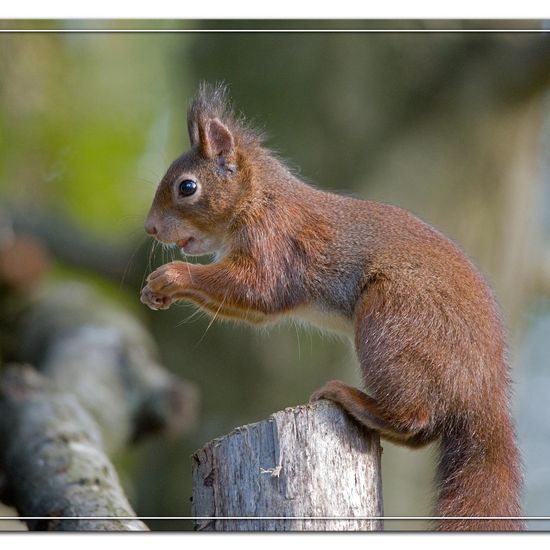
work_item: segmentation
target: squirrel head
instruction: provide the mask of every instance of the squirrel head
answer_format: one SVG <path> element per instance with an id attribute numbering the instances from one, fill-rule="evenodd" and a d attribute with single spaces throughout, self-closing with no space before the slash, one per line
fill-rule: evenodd
<path id="1" fill-rule="evenodd" d="M 187 123 L 191 148 L 173 162 L 160 182 L 145 223 L 145 231 L 161 242 L 178 246 L 184 253 L 195 255 L 213 254 L 225 248 L 229 229 L 242 201 L 250 194 L 252 149 L 260 147 L 262 139 L 261 134 L 249 127 L 244 120 L 235 116 L 227 98 L 227 88 L 222 84 L 212 86 L 202 83 L 189 108 Z"/>

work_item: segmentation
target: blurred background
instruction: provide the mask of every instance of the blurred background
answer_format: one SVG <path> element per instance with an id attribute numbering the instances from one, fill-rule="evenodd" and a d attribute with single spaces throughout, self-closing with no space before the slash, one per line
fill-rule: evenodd
<path id="1" fill-rule="evenodd" d="M 261 333 L 245 326 L 210 321 L 187 304 L 154 313 L 139 303 L 139 291 L 145 275 L 169 258 L 160 251 L 152 254 L 152 242 L 143 232 L 143 222 L 157 184 L 170 162 L 187 148 L 186 107 L 200 80 L 227 82 L 237 109 L 268 132 L 267 145 L 289 160 L 309 182 L 328 190 L 404 206 L 457 241 L 488 278 L 497 296 L 509 334 L 510 360 L 515 387 L 514 411 L 525 470 L 525 515 L 550 516 L 550 368 L 550 43 L 548 34 L 284 33 L 187 33 L 138 34 L 1 34 L 0 43 L 0 249 L 10 231 L 36 239 L 50 257 L 46 281 L 84 281 L 141 319 L 153 334 L 163 365 L 197 384 L 203 402 L 195 431 L 184 437 L 155 437 L 119 452 L 114 460 L 133 506 L 142 516 L 186 516 L 190 514 L 191 453 L 213 438 L 286 407 L 306 402 L 311 392 L 333 377 L 359 386 L 358 368 L 352 348 L 342 342 L 283 325 Z M 412 451 L 383 443 L 383 484 L 386 516 L 421 516 L 431 514 L 435 448 Z M 153 529 L 191 529 L 191 522 L 149 521 Z M 386 521 L 386 529 L 424 529 L 427 522 Z M 436 22 L 398 22 L 399 28 L 441 28 Z M 221 21 L 191 24 L 195 30 L 228 28 Z M 541 22 L 507 22 L 506 28 L 544 28 Z M 366 28 L 363 22 L 329 24 L 325 27 Z M 547 529 L 550 523 L 530 522 L 530 529 Z M 458 29 L 473 25 L 457 22 L 445 25 Z M 252 23 L 231 23 L 236 27 L 259 28 Z M 84 24 L 56 22 L 60 29 Z M 93 29 L 110 23 L 85 23 Z M 156 24 L 174 29 L 175 22 Z"/>

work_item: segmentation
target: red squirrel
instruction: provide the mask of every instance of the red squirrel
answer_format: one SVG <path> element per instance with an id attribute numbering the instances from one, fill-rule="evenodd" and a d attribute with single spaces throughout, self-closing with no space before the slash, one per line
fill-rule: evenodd
<path id="1" fill-rule="evenodd" d="M 439 441 L 438 498 L 435 513 L 438 530 L 522 530 L 520 498 L 522 477 L 509 406 L 510 378 L 506 358 L 504 332 L 495 301 L 486 282 L 459 247 L 435 229 L 402 208 L 321 191 L 303 182 L 263 144 L 263 135 L 232 110 L 224 85 L 201 85 L 188 110 L 188 129 L 191 148 L 172 163 L 159 185 L 145 223 L 146 232 L 162 243 L 174 244 L 186 255 L 213 255 L 213 262 L 202 265 L 179 261 L 163 265 L 149 275 L 140 300 L 153 309 L 166 309 L 177 300 L 188 300 L 215 316 L 263 325 L 294 317 L 349 336 L 354 342 L 367 393 L 335 380 L 327 383 L 313 394 L 311 400 L 328 399 L 338 404 L 362 424 L 395 443 L 415 448 Z M 490 516 L 509 519 L 476 519 Z"/>

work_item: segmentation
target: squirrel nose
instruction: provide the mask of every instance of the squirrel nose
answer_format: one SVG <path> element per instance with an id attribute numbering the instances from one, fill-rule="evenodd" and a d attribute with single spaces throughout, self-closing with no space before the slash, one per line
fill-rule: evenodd
<path id="1" fill-rule="evenodd" d="M 147 219 L 144 227 L 146 232 L 150 235 L 155 236 L 158 232 L 157 228 L 153 222 L 151 220 Z"/>

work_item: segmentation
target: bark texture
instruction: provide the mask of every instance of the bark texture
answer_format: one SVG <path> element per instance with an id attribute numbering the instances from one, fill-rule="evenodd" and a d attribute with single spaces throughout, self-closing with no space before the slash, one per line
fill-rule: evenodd
<path id="1" fill-rule="evenodd" d="M 336 405 L 323 401 L 318 403 L 286 409 L 274 414 L 264 421 L 238 428 L 228 435 L 212 441 L 193 455 L 193 511 L 197 530 L 230 531 L 365 531 L 382 529 L 382 521 L 360 519 L 366 517 L 382 517 L 383 511 L 380 466 L 381 450 L 378 434 L 360 428 Z M 200 519 L 207 518 L 238 517 L 247 519 Z M 320 519 L 337 517 L 357 519 Z"/>
<path id="2" fill-rule="evenodd" d="M 12 311 L 7 306 L 0 309 L 5 314 L 2 332 L 9 344 L 0 348 L 15 365 L 0 368 L 0 500 L 14 507 L 22 517 L 46 517 L 51 519 L 25 519 L 30 530 L 106 531 L 143 530 L 147 527 L 138 519 L 121 520 L 94 520 L 85 517 L 135 516 L 121 488 L 113 466 L 107 457 L 115 455 L 134 442 L 153 434 L 183 435 L 193 428 L 197 417 L 198 393 L 195 385 L 170 373 L 159 364 L 153 340 L 138 320 L 129 312 L 88 285 L 66 281 L 60 284 L 43 284 Z M 59 516 L 80 517 L 74 520 L 59 520 Z"/>
<path id="3" fill-rule="evenodd" d="M 14 365 L 3 369 L 0 384 L 0 461 L 5 479 L 3 499 L 14 505 L 22 516 L 49 518 L 26 520 L 29 528 L 35 530 L 108 531 L 148 530 L 144 523 L 136 519 L 120 520 L 113 519 L 105 520 L 83 519 L 92 516 L 136 516 L 121 489 L 118 477 L 103 448 L 100 432 L 94 421 L 73 395 L 60 392 L 31 367 Z M 76 520 L 61 520 L 54 516 L 75 516 Z"/>

